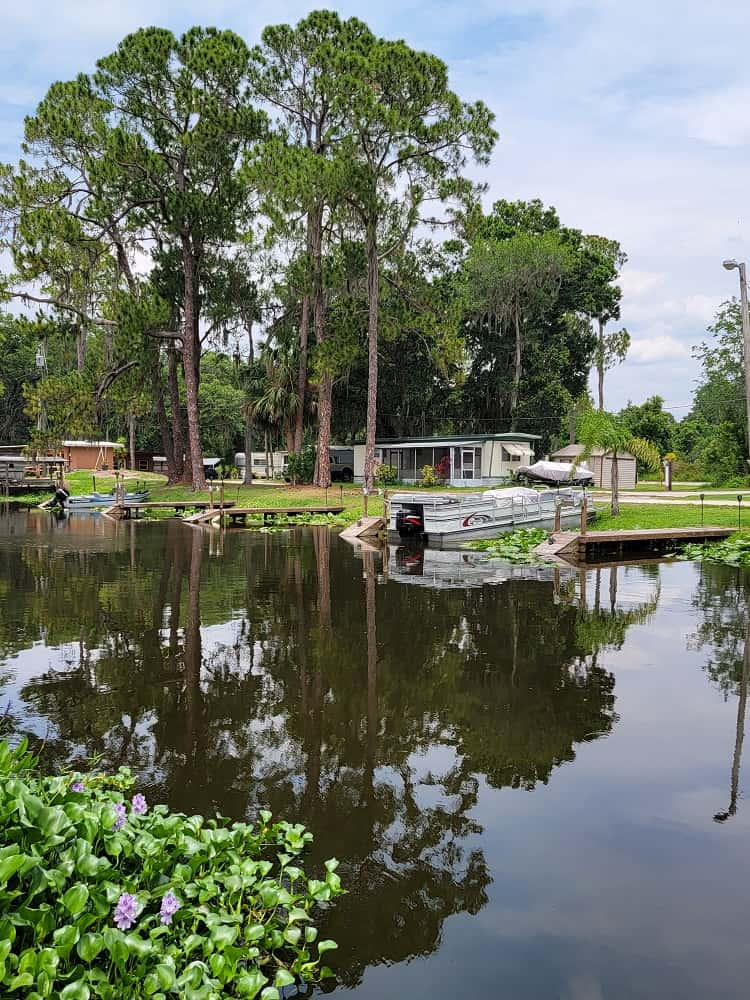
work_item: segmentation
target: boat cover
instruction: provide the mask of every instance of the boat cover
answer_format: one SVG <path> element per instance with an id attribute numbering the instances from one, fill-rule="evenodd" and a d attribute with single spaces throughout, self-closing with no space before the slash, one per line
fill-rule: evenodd
<path id="1" fill-rule="evenodd" d="M 543 461 L 538 461 L 532 465 L 518 467 L 517 473 L 535 481 L 551 484 L 590 484 L 593 479 L 593 472 L 583 463 L 578 464 Z"/>

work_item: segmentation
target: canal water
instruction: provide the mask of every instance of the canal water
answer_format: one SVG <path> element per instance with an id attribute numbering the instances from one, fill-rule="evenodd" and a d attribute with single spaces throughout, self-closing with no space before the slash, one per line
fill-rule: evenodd
<path id="1" fill-rule="evenodd" d="M 748 680 L 748 577 L 737 569 L 674 562 L 578 572 L 507 568 L 474 555 L 401 549 L 357 552 L 324 527 L 265 533 L 200 531 L 176 522 L 116 523 L 88 514 L 62 520 L 35 512 L 0 516 L 0 705 L 13 732 L 45 739 L 44 765 L 53 770 L 98 755 L 104 768 L 130 764 L 149 800 L 187 811 L 252 817 L 260 807 L 309 826 L 316 836 L 308 869 L 336 855 L 348 893 L 325 918 L 324 934 L 338 940 L 336 993 L 360 1000 L 388 997 L 594 1000 L 747 997 L 750 971 L 747 931 L 750 908 L 750 803 L 743 797 L 742 715 Z"/>

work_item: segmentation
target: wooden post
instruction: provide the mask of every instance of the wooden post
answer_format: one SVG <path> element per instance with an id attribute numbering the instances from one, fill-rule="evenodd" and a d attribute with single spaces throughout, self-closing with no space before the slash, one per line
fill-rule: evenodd
<path id="1" fill-rule="evenodd" d="M 222 477 L 220 488 L 220 508 L 224 508 L 224 491 L 225 487 L 223 478 Z"/>
<path id="2" fill-rule="evenodd" d="M 366 487 L 363 491 L 363 516 L 368 516 L 368 491 Z"/>
<path id="3" fill-rule="evenodd" d="M 585 493 L 584 493 L 581 506 L 581 512 L 580 531 L 581 535 L 586 535 L 587 531 L 587 498 Z"/>
<path id="4" fill-rule="evenodd" d="M 555 508 L 554 525 L 553 532 L 557 533 L 561 531 L 561 505 L 559 501 L 556 501 Z"/>

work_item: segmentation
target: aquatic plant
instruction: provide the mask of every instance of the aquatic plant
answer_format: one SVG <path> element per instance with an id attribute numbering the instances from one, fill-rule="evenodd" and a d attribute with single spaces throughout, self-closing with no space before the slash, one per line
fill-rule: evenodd
<path id="1" fill-rule="evenodd" d="M 467 547 L 475 551 L 485 552 L 490 556 L 517 565 L 544 565 L 547 561 L 536 554 L 534 550 L 548 537 L 548 532 L 541 528 L 521 529 L 490 539 L 479 539 L 467 543 Z"/>
<path id="2" fill-rule="evenodd" d="M 705 543 L 690 543 L 682 547 L 678 555 L 678 559 L 696 561 L 733 566 L 750 567 L 750 532 L 738 532 L 724 540 Z"/>
<path id="3" fill-rule="evenodd" d="M 336 943 L 318 939 L 311 912 L 342 894 L 336 859 L 326 862 L 324 879 L 309 879 L 294 862 L 313 837 L 301 825 L 272 821 L 271 812 L 261 811 L 257 824 L 170 813 L 166 806 L 149 807 L 140 793 L 125 801 L 135 781 L 124 767 L 114 777 L 101 774 L 42 776 L 25 740 L 14 749 L 2 740 L 0 754 L 0 996 L 70 1000 L 185 997 L 189 1000 L 236 998 L 278 1000 L 283 987 L 333 976 L 321 959 Z"/>

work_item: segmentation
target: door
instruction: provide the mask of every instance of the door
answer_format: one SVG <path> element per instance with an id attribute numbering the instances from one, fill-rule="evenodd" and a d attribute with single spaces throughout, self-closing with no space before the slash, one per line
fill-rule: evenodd
<path id="1" fill-rule="evenodd" d="M 475 457 L 475 448 L 461 448 L 461 479 L 472 479 L 476 478 Z"/>

